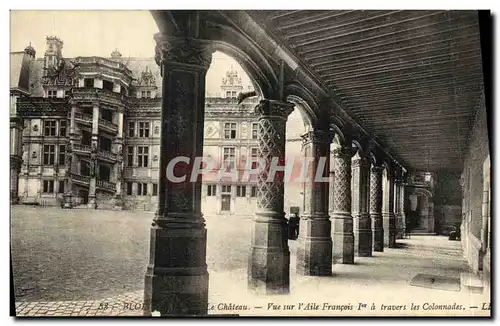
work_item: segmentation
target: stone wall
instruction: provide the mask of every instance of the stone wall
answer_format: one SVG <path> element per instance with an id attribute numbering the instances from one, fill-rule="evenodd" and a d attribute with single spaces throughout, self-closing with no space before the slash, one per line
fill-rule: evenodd
<path id="1" fill-rule="evenodd" d="M 475 273 L 483 269 L 483 260 L 485 244 L 482 238 L 483 234 L 483 215 L 482 217 L 484 171 L 483 166 L 490 153 L 489 148 L 487 114 L 483 100 L 477 110 L 470 134 L 470 139 L 467 150 L 462 175 L 462 223 L 461 230 L 464 255 Z"/>
<path id="2" fill-rule="evenodd" d="M 449 233 L 457 223 L 461 223 L 462 217 L 462 196 L 460 182 L 461 175 L 458 173 L 444 171 L 437 174 L 436 180 L 434 200 L 435 210 L 435 216 L 437 223 L 436 227 L 439 229 L 435 230 L 441 234 L 448 235 Z"/>

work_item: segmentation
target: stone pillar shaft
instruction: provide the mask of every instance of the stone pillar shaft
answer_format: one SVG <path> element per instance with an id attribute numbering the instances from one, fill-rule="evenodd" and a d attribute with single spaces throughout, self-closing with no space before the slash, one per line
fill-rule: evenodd
<path id="1" fill-rule="evenodd" d="M 19 201 L 19 192 L 18 188 L 19 182 L 19 175 L 21 171 L 22 159 L 23 154 L 22 151 L 22 138 L 23 122 L 21 117 L 17 113 L 17 107 L 15 103 L 14 103 L 12 108 L 15 112 L 11 112 L 10 121 L 10 138 L 11 143 L 10 150 L 10 198 L 11 204 L 17 204 Z M 15 97 L 15 101 L 17 104 L 17 97 Z"/>
<path id="2" fill-rule="evenodd" d="M 358 207 L 355 218 L 355 252 L 360 257 L 372 257 L 372 229 L 371 220 L 369 212 L 369 202 L 370 162 L 365 158 L 361 158 L 354 161 L 352 168 L 357 170 L 357 177 L 354 181 L 357 185 Z"/>
<path id="3" fill-rule="evenodd" d="M 114 209 L 119 210 L 123 209 L 122 187 L 123 173 L 123 167 L 124 169 L 123 160 L 123 130 L 124 126 L 123 121 L 123 117 L 124 115 L 122 110 L 117 112 L 118 116 L 118 130 L 117 135 L 114 142 L 115 152 L 117 155 L 117 161 L 115 164 L 114 169 L 116 184 L 116 190 L 114 204 Z"/>
<path id="4" fill-rule="evenodd" d="M 330 172 L 329 165 L 329 149 L 331 140 L 327 131 L 315 130 L 307 133 L 303 136 L 304 140 L 303 148 L 304 150 L 304 156 L 309 162 L 304 190 L 304 211 L 301 217 L 299 230 L 300 230 L 297 248 L 297 273 L 304 275 L 331 275 L 332 269 L 332 253 L 331 224 L 328 214 L 328 195 L 329 187 L 328 176 Z"/>
<path id="5" fill-rule="evenodd" d="M 254 223 L 248 269 L 248 288 L 256 292 L 269 294 L 278 293 L 289 293 L 290 254 L 288 244 L 287 224 L 284 212 L 284 173 L 273 171 L 270 164 L 274 161 L 279 166 L 284 166 L 285 160 L 285 142 L 286 120 L 288 116 L 293 110 L 293 104 L 269 100 L 262 100 L 255 108 L 259 120 L 259 147 L 258 151 L 260 159 L 265 163 L 265 168 L 259 171 L 257 187 L 258 191 L 257 198 L 257 208 L 254 218 Z"/>
<path id="6" fill-rule="evenodd" d="M 75 114 L 77 108 L 73 102 L 72 104 L 70 112 L 69 134 L 70 138 L 69 143 L 66 147 L 66 161 L 65 168 L 66 172 L 65 185 L 64 204 L 63 208 L 72 208 L 72 196 L 73 192 L 72 187 L 72 167 L 75 160 L 73 153 L 73 149 L 75 142 L 76 133 L 75 126 Z"/>
<path id="7" fill-rule="evenodd" d="M 394 208 L 394 176 L 392 171 L 389 168 L 387 171 L 387 177 L 385 181 L 384 197 L 383 214 L 384 236 L 384 245 L 389 248 L 394 248 L 396 241 L 396 230 Z"/>
<path id="8" fill-rule="evenodd" d="M 208 297 L 208 274 L 206 260 L 206 234 L 205 221 L 201 212 L 201 176 L 190 182 L 195 157 L 203 155 L 203 140 L 205 97 L 205 76 L 211 61 L 211 50 L 208 43 L 198 39 L 189 37 L 174 37 L 163 34 L 156 34 L 156 62 L 160 65 L 163 79 L 163 93 L 169 95 L 162 98 L 158 204 L 151 230 L 150 245 L 150 258 L 145 277 L 144 306 L 143 311 L 146 316 L 157 310 L 163 316 L 178 316 L 203 315 L 207 313 Z M 190 20 L 186 24 L 194 28 L 199 25 L 199 13 L 192 11 L 183 18 Z M 167 172 L 168 163 L 180 156 L 189 157 L 189 163 L 179 162 Z M 172 177 L 182 178 L 186 177 L 182 182 L 176 182 Z"/>
<path id="9" fill-rule="evenodd" d="M 403 229 L 401 211 L 401 179 L 396 177 L 394 187 L 395 190 L 394 209 L 396 221 L 396 238 L 398 239 L 402 239 L 403 237 Z"/>
<path id="10" fill-rule="evenodd" d="M 331 163 L 331 167 L 334 171 L 333 208 L 331 215 L 332 224 L 333 258 L 333 263 L 354 264 L 354 246 L 353 219 L 351 213 L 351 167 L 352 147 L 340 147 L 332 150 Z"/>
<path id="11" fill-rule="evenodd" d="M 96 176 L 98 172 L 97 167 L 98 135 L 99 122 L 100 114 L 99 103 L 95 101 L 93 108 L 92 132 L 91 145 L 90 175 L 89 187 L 88 208 L 97 208 L 96 195 L 96 184 L 97 178 Z"/>
<path id="12" fill-rule="evenodd" d="M 373 242 L 373 250 L 379 252 L 383 252 L 384 244 L 384 232 L 382 214 L 382 175 L 383 167 L 374 166 L 371 168 L 370 179 L 370 215 L 372 220 Z"/>
<path id="13" fill-rule="evenodd" d="M 405 204 L 405 187 L 404 180 L 403 180 L 400 186 L 400 201 L 399 208 L 401 219 L 401 236 L 404 237 L 406 230 L 406 223 Z"/>

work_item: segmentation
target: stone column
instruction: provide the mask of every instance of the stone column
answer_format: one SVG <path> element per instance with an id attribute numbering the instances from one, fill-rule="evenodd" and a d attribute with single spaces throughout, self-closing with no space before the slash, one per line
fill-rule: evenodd
<path id="1" fill-rule="evenodd" d="M 162 100 L 158 203 L 150 234 L 150 258 L 145 277 L 145 284 L 143 314 L 147 316 L 156 310 L 163 316 L 176 316 L 203 315 L 207 313 L 208 297 L 208 274 L 206 260 L 206 239 L 207 235 L 204 219 L 201 212 L 201 176 L 194 182 L 190 182 L 193 162 L 197 156 L 203 157 L 203 142 L 205 95 L 205 76 L 211 61 L 212 50 L 207 42 L 191 37 L 174 37 L 163 34 L 156 34 L 156 63 L 160 65 L 163 79 L 163 94 L 167 94 Z M 197 11 L 188 12 L 189 25 L 194 28 L 199 23 Z M 179 162 L 167 170 L 169 163 L 175 158 L 181 156 L 189 158 L 189 163 Z M 186 178 L 177 182 L 171 177 Z"/>
<path id="2" fill-rule="evenodd" d="M 401 180 L 400 191 L 400 201 L 399 208 L 401 219 L 401 236 L 404 237 L 406 228 L 406 221 L 405 206 L 406 200 L 405 195 L 406 197 L 405 190 L 406 179 L 404 176 Z"/>
<path id="3" fill-rule="evenodd" d="M 256 106 L 255 111 L 258 115 L 259 131 L 259 147 L 258 151 L 260 159 L 266 164 L 265 168 L 259 172 L 257 187 L 258 191 L 257 198 L 257 208 L 253 219 L 254 223 L 248 269 L 248 288 L 256 292 L 270 294 L 289 293 L 290 254 L 288 245 L 287 224 L 284 211 L 284 176 L 282 172 L 275 173 L 273 178 L 268 181 L 268 176 L 274 174 L 271 170 L 271 163 L 273 159 L 278 160 L 278 165 L 283 166 L 285 161 L 285 130 L 287 117 L 293 110 L 293 104 L 269 100 L 263 100 Z"/>
<path id="4" fill-rule="evenodd" d="M 19 175 L 21 171 L 22 159 L 22 130 L 23 128 L 21 115 L 17 114 L 16 108 L 14 108 L 15 114 L 11 114 L 10 119 L 10 132 L 11 136 L 10 157 L 10 200 L 11 204 L 17 204 L 19 201 L 18 187 L 19 181 Z"/>
<path id="5" fill-rule="evenodd" d="M 383 215 L 384 237 L 384 246 L 390 248 L 394 248 L 396 241 L 396 230 L 394 208 L 394 176 L 391 167 L 385 171 L 387 171 L 387 177 L 385 181 L 384 179 L 385 184 L 383 198 Z"/>
<path id="6" fill-rule="evenodd" d="M 71 103 L 69 130 L 69 134 L 70 138 L 69 143 L 66 147 L 66 165 L 65 169 L 66 171 L 64 201 L 63 208 L 72 208 L 72 194 L 73 196 L 72 187 L 72 167 L 74 163 L 74 159 L 73 148 L 76 141 L 75 118 L 76 108 L 76 103 L 72 102 Z"/>
<path id="7" fill-rule="evenodd" d="M 117 155 L 117 160 L 115 164 L 116 193 L 115 192 L 114 209 L 117 210 L 122 210 L 123 208 L 122 186 L 123 174 L 123 130 L 124 126 L 123 119 L 123 108 L 119 108 L 121 109 L 117 112 L 118 118 L 118 132 L 115 138 L 114 142 L 115 152 Z"/>
<path id="8" fill-rule="evenodd" d="M 357 183 L 356 187 L 358 199 L 358 207 L 355 218 L 356 227 L 355 228 L 355 253 L 361 257 L 372 257 L 372 241 L 373 241 L 371 220 L 369 210 L 370 164 L 369 159 L 362 157 L 352 161 L 352 169 L 356 169 L 358 177 L 353 181 Z"/>
<path id="9" fill-rule="evenodd" d="M 401 206 L 400 208 L 401 200 L 401 178 L 399 175 L 394 181 L 394 194 L 395 192 L 394 198 L 395 196 L 394 203 L 394 210 L 396 221 L 396 238 L 398 239 L 402 239 L 403 237 L 403 229 L 401 211 Z"/>
<path id="10" fill-rule="evenodd" d="M 328 180 L 329 170 L 329 150 L 331 139 L 328 132 L 320 130 L 315 130 L 309 132 L 302 136 L 304 140 L 303 146 L 304 152 L 304 157 L 309 160 L 308 171 L 304 189 L 304 210 L 300 220 L 299 235 L 297 247 L 297 273 L 304 275 L 331 275 L 332 269 L 332 253 L 331 224 L 328 214 L 328 201 L 329 183 L 319 179 L 319 178 Z"/>
<path id="11" fill-rule="evenodd" d="M 370 215 L 372 220 L 373 242 L 373 250 L 379 252 L 383 252 L 384 244 L 384 232 L 382 214 L 382 177 L 383 167 L 377 166 L 372 166 L 370 176 Z"/>
<path id="12" fill-rule="evenodd" d="M 351 158 L 354 153 L 350 146 L 338 147 L 332 151 L 331 164 L 334 172 L 333 201 L 333 210 L 331 214 L 332 228 L 333 254 L 333 263 L 354 264 L 354 246 L 353 219 L 351 213 Z"/>
<path id="13" fill-rule="evenodd" d="M 96 186 L 97 162 L 98 140 L 98 128 L 100 112 L 99 109 L 99 103 L 94 101 L 93 106 L 92 134 L 91 143 L 91 149 L 90 172 L 89 192 L 88 203 L 88 208 L 97 208 L 96 195 Z"/>

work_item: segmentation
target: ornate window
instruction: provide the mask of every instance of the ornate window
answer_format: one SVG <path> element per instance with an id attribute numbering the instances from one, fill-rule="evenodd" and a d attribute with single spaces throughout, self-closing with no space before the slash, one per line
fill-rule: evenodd
<path id="1" fill-rule="evenodd" d="M 229 185 L 222 185 L 222 191 L 220 192 L 225 193 L 231 193 L 231 187 L 233 186 Z"/>
<path id="2" fill-rule="evenodd" d="M 54 181 L 52 180 L 44 180 L 43 183 L 43 193 L 54 193 Z"/>
<path id="3" fill-rule="evenodd" d="M 207 196 L 216 196 L 216 185 L 207 185 Z"/>
<path id="4" fill-rule="evenodd" d="M 63 165 L 65 164 L 66 150 L 66 146 L 64 145 L 59 145 L 58 162 L 59 165 Z"/>
<path id="5" fill-rule="evenodd" d="M 245 197 L 246 195 L 246 186 L 242 185 L 244 186 L 237 186 L 236 189 L 236 196 L 239 197 Z"/>
<path id="6" fill-rule="evenodd" d="M 135 135 L 135 122 L 128 122 L 128 137 L 134 137 Z"/>
<path id="7" fill-rule="evenodd" d="M 256 186 L 252 186 L 251 189 L 251 197 L 256 197 L 257 195 L 257 188 Z"/>
<path id="8" fill-rule="evenodd" d="M 235 139 L 236 137 L 236 123 L 224 123 L 224 138 L 227 139 Z"/>
<path id="9" fill-rule="evenodd" d="M 63 181 L 59 181 L 58 193 L 64 193 L 64 186 L 65 182 Z"/>
<path id="10" fill-rule="evenodd" d="M 149 147 L 147 146 L 139 146 L 137 147 L 138 167 L 148 167 L 149 149 Z"/>
<path id="11" fill-rule="evenodd" d="M 57 96 L 57 90 L 48 90 L 47 93 L 48 98 L 56 98 Z"/>
<path id="12" fill-rule="evenodd" d="M 84 87 L 94 87 L 94 79 L 92 78 L 84 78 Z"/>
<path id="13" fill-rule="evenodd" d="M 59 125 L 59 136 L 62 137 L 66 137 L 67 135 L 67 120 L 65 119 L 61 119 Z"/>
<path id="14" fill-rule="evenodd" d="M 43 164 L 46 165 L 53 165 L 55 162 L 55 145 L 44 145 L 43 148 Z"/>
<path id="15" fill-rule="evenodd" d="M 44 136 L 56 136 L 56 121 L 54 120 L 45 120 L 44 123 Z"/>
<path id="16" fill-rule="evenodd" d="M 150 133 L 150 123 L 148 122 L 138 122 L 139 127 L 138 129 L 139 133 L 139 137 L 145 138 L 149 137 Z"/>
<path id="17" fill-rule="evenodd" d="M 257 147 L 253 147 L 252 149 L 251 147 L 251 165 L 252 169 L 255 169 L 258 165 L 258 149 Z"/>
<path id="18" fill-rule="evenodd" d="M 126 186 L 127 190 L 127 195 L 133 195 L 133 183 L 131 182 L 127 182 Z"/>
<path id="19" fill-rule="evenodd" d="M 148 195 L 147 194 L 147 183 L 137 183 L 137 195 L 142 196 Z"/>
<path id="20" fill-rule="evenodd" d="M 134 164 L 134 147 L 132 146 L 128 146 L 127 149 L 127 166 L 132 167 Z"/>
<path id="21" fill-rule="evenodd" d="M 235 166 L 235 148 L 233 147 L 224 147 L 223 150 L 223 163 L 225 168 L 233 169 Z"/>
<path id="22" fill-rule="evenodd" d="M 251 139 L 258 139 L 258 128 L 259 124 L 257 123 L 252 123 L 251 134 Z"/>

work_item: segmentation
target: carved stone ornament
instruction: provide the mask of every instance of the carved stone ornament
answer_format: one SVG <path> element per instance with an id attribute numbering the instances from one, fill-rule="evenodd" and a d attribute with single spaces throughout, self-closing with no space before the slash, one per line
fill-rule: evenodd
<path id="1" fill-rule="evenodd" d="M 292 113 L 294 108 L 294 104 L 286 102 L 280 102 L 268 100 L 261 100 L 255 108 L 255 113 L 262 116 L 270 116 L 286 118 Z"/>
<path id="2" fill-rule="evenodd" d="M 155 134 L 159 134 L 159 127 L 157 126 L 155 126 L 154 131 Z"/>
<path id="3" fill-rule="evenodd" d="M 160 65 L 166 62 L 174 62 L 199 66 L 207 69 L 210 65 L 212 57 L 212 50 L 209 42 L 202 40 L 187 37 L 183 38 L 174 37 L 170 37 L 163 34 L 156 34 L 154 38 L 157 44 L 155 50 L 155 59 L 157 64 Z"/>
<path id="4" fill-rule="evenodd" d="M 156 154 L 154 154 L 153 161 L 157 161 L 158 159 L 158 155 Z"/>
<path id="5" fill-rule="evenodd" d="M 32 156 L 30 156 L 34 159 L 38 158 L 37 157 L 37 155 L 36 151 L 33 151 L 32 154 Z"/>
<path id="6" fill-rule="evenodd" d="M 38 125 L 35 124 L 32 129 L 35 133 L 36 132 L 38 131 Z"/>
<path id="7" fill-rule="evenodd" d="M 309 131 L 302 135 L 301 136 L 304 145 L 311 142 L 316 143 L 323 143 L 327 144 L 331 143 L 332 138 L 333 138 L 331 134 L 328 132 L 321 130 L 312 130 L 314 131 Z"/>

